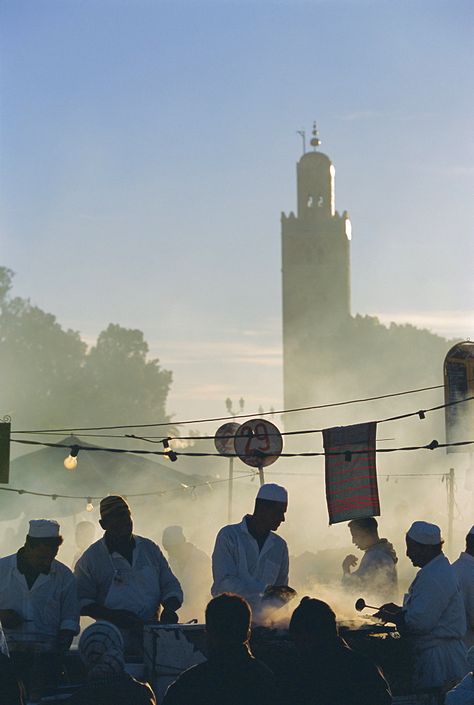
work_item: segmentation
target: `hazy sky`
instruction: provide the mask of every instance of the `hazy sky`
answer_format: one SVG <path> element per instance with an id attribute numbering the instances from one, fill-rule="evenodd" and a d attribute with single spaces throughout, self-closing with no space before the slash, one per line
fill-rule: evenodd
<path id="1" fill-rule="evenodd" d="M 447 335 L 472 337 L 474 331 L 472 202 L 474 166 L 472 143 L 474 71 L 472 56 L 474 5 L 471 0 L 333 0 L 325 1 L 204 0 L 2 0 L 0 5 L 1 57 L 0 191 L 1 262 L 17 272 L 14 293 L 29 298 L 90 341 L 111 321 L 143 330 L 153 352 L 175 375 L 169 410 L 180 416 L 225 413 L 223 399 L 245 397 L 248 409 L 281 404 L 280 212 L 295 209 L 295 163 L 302 151 L 297 131 L 317 119 L 323 146 L 336 166 L 336 208 L 349 211 L 353 225 L 352 258 L 352 312 L 380 314 L 383 320 L 410 321 Z"/>

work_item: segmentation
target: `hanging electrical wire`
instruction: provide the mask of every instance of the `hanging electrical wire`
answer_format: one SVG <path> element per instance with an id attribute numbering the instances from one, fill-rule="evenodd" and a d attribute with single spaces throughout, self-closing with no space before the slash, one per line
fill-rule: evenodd
<path id="1" fill-rule="evenodd" d="M 155 423 L 97 426 L 93 427 L 77 427 L 70 425 L 62 428 L 23 430 L 11 431 L 17 434 L 25 434 L 29 435 L 55 433 L 59 432 L 65 433 L 93 431 L 108 430 L 118 430 L 132 428 L 152 428 L 187 425 L 223 421 L 234 421 L 235 419 L 254 418 L 271 415 L 279 415 L 305 411 L 336 407 L 373 401 L 407 395 L 443 388 L 444 384 L 431 386 L 375 396 L 342 401 L 296 408 L 265 412 L 257 412 L 232 416 L 226 416 L 179 421 L 171 421 Z"/>
<path id="2" fill-rule="evenodd" d="M 375 453 L 390 453 L 403 451 L 432 450 L 439 448 L 443 448 L 459 446 L 465 446 L 474 444 L 474 440 L 456 442 L 441 444 L 434 438 L 430 443 L 417 446 L 411 446 L 392 448 L 376 448 Z M 129 449 L 93 446 L 84 446 L 76 445 L 76 449 L 91 452 L 108 452 L 118 454 L 131 454 L 144 455 L 169 456 L 169 451 L 159 451 L 143 449 Z M 345 455 L 349 452 L 353 455 L 361 454 L 365 454 L 368 450 L 349 450 L 351 451 L 334 451 L 327 452 L 323 451 L 311 452 L 289 453 L 281 453 L 279 457 L 314 457 L 332 455 Z M 221 453 L 182 451 L 173 451 L 177 457 L 181 456 L 190 457 L 216 457 L 229 458 L 238 457 L 242 458 L 247 456 L 235 453 Z M 12 442 L 28 445 L 57 448 L 71 448 L 67 444 L 18 439 L 12 439 Z M 252 454 L 247 457 L 253 457 Z"/>

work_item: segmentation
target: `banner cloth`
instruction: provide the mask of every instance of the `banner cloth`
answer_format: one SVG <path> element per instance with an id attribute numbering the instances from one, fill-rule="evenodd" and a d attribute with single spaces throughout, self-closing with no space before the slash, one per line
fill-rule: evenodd
<path id="1" fill-rule="evenodd" d="M 326 497 L 330 524 L 348 521 L 353 519 L 380 515 L 380 508 L 376 470 L 376 422 L 324 429 L 323 434 L 325 457 L 325 471 Z"/>

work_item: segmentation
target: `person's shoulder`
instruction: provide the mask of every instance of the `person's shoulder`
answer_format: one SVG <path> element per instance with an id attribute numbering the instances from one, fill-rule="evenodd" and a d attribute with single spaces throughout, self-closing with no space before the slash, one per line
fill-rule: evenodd
<path id="1" fill-rule="evenodd" d="M 54 569 L 58 575 L 64 578 L 73 578 L 73 573 L 71 569 L 66 565 L 60 561 L 54 558 L 52 565 Z"/>
<path id="2" fill-rule="evenodd" d="M 167 693 L 180 693 L 184 691 L 192 693 L 193 691 L 199 692 L 199 690 L 207 680 L 209 670 L 209 666 L 208 661 L 192 666 L 180 674 L 176 680 L 169 687 Z"/>
<path id="3" fill-rule="evenodd" d="M 424 578 L 427 582 L 429 580 L 437 582 L 439 586 L 443 588 L 450 586 L 458 585 L 458 575 L 456 570 L 445 555 L 444 553 L 441 553 L 424 567 L 420 573 L 424 573 Z"/>
<path id="4" fill-rule="evenodd" d="M 128 676 L 129 682 L 129 687 L 137 694 L 141 693 L 143 698 L 148 697 L 150 702 L 155 702 L 154 698 L 154 694 L 152 689 L 149 683 L 141 681 L 136 679 L 131 676 Z"/>
<path id="5" fill-rule="evenodd" d="M 159 545 L 152 539 L 135 534 L 132 535 L 136 543 L 136 545 L 141 547 L 146 548 L 153 550 L 158 548 L 159 550 Z"/>
<path id="6" fill-rule="evenodd" d="M 0 569 L 4 570 L 16 565 L 16 561 L 17 555 L 16 553 L 0 558 Z"/>
<path id="7" fill-rule="evenodd" d="M 224 526 L 218 531 L 217 535 L 217 539 L 222 538 L 227 538 L 232 537 L 238 534 L 242 529 L 242 522 L 234 524 L 229 524 Z"/>
<path id="8" fill-rule="evenodd" d="M 106 549 L 105 542 L 102 536 L 101 538 L 97 540 L 88 547 L 83 552 L 78 560 L 92 556 L 101 551 Z"/>
<path id="9" fill-rule="evenodd" d="M 101 557 L 102 553 L 105 557 L 107 550 L 103 537 L 93 543 L 86 549 L 84 550 L 75 563 L 74 568 L 74 573 L 77 577 L 79 571 L 84 568 L 88 571 L 93 571 L 96 566 L 102 565 Z"/>
<path id="10" fill-rule="evenodd" d="M 275 677 L 274 673 L 267 664 L 257 658 L 253 657 L 249 660 L 254 670 L 259 673 L 262 678 L 266 678 L 268 680 L 274 681 Z"/>
<path id="11" fill-rule="evenodd" d="M 381 547 L 375 547 L 364 552 L 362 559 L 365 563 L 381 563 L 394 564 L 395 562 L 393 556 Z"/>
<path id="12" fill-rule="evenodd" d="M 197 560 L 208 561 L 210 560 L 208 555 L 204 551 L 193 544 L 189 544 L 192 546 L 191 552 L 191 556 L 192 558 Z"/>
<path id="13" fill-rule="evenodd" d="M 459 557 L 454 561 L 451 564 L 452 568 L 457 571 L 462 570 L 463 566 L 462 552 Z"/>
<path id="14" fill-rule="evenodd" d="M 465 552 L 461 552 L 459 557 L 451 564 L 452 568 L 458 573 L 464 573 L 468 574 L 474 572 L 474 557 L 469 554 Z"/>
<path id="15" fill-rule="evenodd" d="M 340 652 L 347 668 L 353 667 L 357 672 L 360 672 L 361 677 L 369 675 L 383 677 L 378 665 L 367 655 L 350 647 L 345 641 L 341 646 Z"/>
<path id="16" fill-rule="evenodd" d="M 133 534 L 136 544 L 135 544 L 138 550 L 159 561 L 161 557 L 165 557 L 164 556 L 163 552 L 158 543 L 151 539 L 139 535 Z"/>
<path id="17" fill-rule="evenodd" d="M 274 543 L 280 547 L 282 549 L 286 549 L 284 550 L 288 551 L 288 546 L 286 540 L 284 539 L 279 535 L 275 532 L 272 531 L 271 534 L 273 538 Z"/>

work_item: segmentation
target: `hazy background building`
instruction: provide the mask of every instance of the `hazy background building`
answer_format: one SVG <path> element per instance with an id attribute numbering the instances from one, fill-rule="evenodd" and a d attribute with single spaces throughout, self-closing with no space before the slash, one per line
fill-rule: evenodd
<path id="1" fill-rule="evenodd" d="M 353 227 L 346 210 L 340 215 L 336 209 L 335 188 L 335 167 L 327 155 L 318 150 L 321 143 L 314 125 L 310 152 L 305 150 L 305 136 L 302 132 L 304 153 L 297 164 L 297 213 L 282 214 L 282 304 L 284 404 L 286 409 L 308 406 L 330 400 L 339 400 L 376 395 L 381 388 L 388 392 L 426 386 L 441 378 L 442 361 L 451 343 L 437 335 L 409 324 L 384 326 L 375 316 L 351 315 L 351 290 L 350 247 Z M 286 427 L 301 427 L 303 416 L 285 416 Z M 377 300 L 378 291 L 373 291 L 373 297 Z M 363 224 L 356 224 L 356 232 Z"/>

